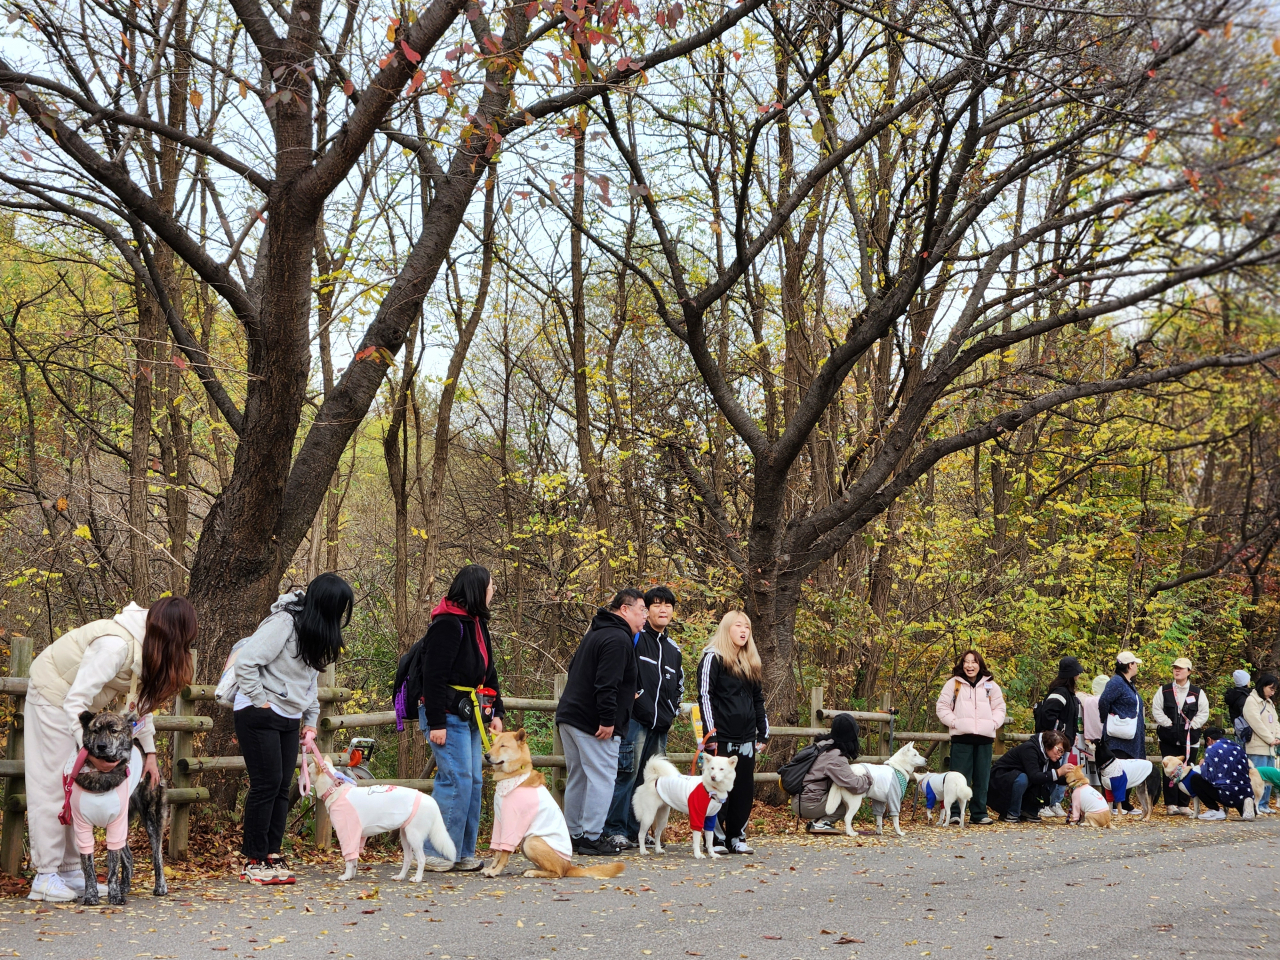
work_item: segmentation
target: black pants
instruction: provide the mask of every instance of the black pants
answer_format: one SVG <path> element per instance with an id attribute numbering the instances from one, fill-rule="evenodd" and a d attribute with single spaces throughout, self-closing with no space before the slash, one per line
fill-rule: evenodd
<path id="1" fill-rule="evenodd" d="M 1173 806 L 1184 806 L 1187 799 L 1175 782 L 1172 786 L 1158 766 L 1155 772 L 1159 774 L 1163 785 L 1163 795 L 1165 804 Z M 1158 734 L 1158 740 L 1161 756 L 1174 756 L 1183 757 L 1187 747 L 1185 737 L 1169 738 Z M 1199 749 L 1193 742 L 1190 754 L 1186 759 L 1187 764 L 1195 764 Z"/>
<path id="2" fill-rule="evenodd" d="M 1218 810 L 1221 804 L 1221 798 L 1216 785 L 1206 779 L 1198 773 L 1193 773 L 1188 780 L 1188 785 L 1194 795 L 1200 799 L 1205 806 L 1212 810 Z M 1239 805 L 1233 805 L 1243 816 L 1243 801 Z"/>
<path id="3" fill-rule="evenodd" d="M 745 839 L 745 827 L 751 812 L 754 796 L 754 744 L 751 744 L 752 756 L 745 756 L 738 751 L 747 744 L 740 744 L 720 742 L 717 746 L 717 755 L 723 757 L 737 756 L 734 786 L 718 816 L 727 842 L 731 842 L 736 838 Z"/>
<path id="4" fill-rule="evenodd" d="M 270 855 L 280 853 L 288 812 L 289 795 L 300 746 L 299 740 L 300 720 L 282 717 L 269 708 L 246 707 L 233 714 L 237 738 L 245 761 L 250 785 L 246 796 L 243 823 L 242 853 L 247 859 L 264 860 Z"/>

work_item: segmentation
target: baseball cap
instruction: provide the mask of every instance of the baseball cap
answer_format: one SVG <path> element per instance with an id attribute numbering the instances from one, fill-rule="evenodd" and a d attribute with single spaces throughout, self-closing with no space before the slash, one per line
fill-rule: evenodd
<path id="1" fill-rule="evenodd" d="M 1142 660 L 1131 651 L 1126 650 L 1119 653 L 1116 658 L 1116 662 L 1124 665 L 1133 664 L 1141 664 Z"/>
<path id="2" fill-rule="evenodd" d="M 1193 664 L 1188 658 L 1180 657 L 1173 662 L 1172 666 L 1182 668 L 1189 670 L 1193 670 Z"/>

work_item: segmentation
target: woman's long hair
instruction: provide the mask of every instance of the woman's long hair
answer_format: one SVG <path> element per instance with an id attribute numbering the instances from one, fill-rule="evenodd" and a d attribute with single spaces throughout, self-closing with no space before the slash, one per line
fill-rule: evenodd
<path id="1" fill-rule="evenodd" d="M 762 683 L 763 676 L 762 663 L 752 634 L 750 618 L 743 611 L 729 611 L 721 620 L 714 635 L 705 649 L 719 655 L 728 671 L 738 677 L 757 684 Z M 746 645 L 740 649 L 733 641 L 729 630 L 741 619 L 746 622 L 749 631 Z"/>
<path id="2" fill-rule="evenodd" d="M 1073 674 L 1069 676 L 1059 674 L 1048 684 L 1048 690 L 1051 691 L 1064 686 L 1067 690 L 1075 694 L 1077 681 L 1079 674 Z"/>
<path id="3" fill-rule="evenodd" d="M 978 666 L 978 674 L 976 679 L 980 680 L 985 677 L 989 678 L 993 677 L 980 652 L 974 649 L 970 649 L 961 654 L 954 666 L 951 676 L 963 679 L 968 683 L 968 679 L 963 669 L 964 662 L 970 655 L 976 659 Z"/>
<path id="4" fill-rule="evenodd" d="M 354 601 L 353 588 L 340 576 L 332 572 L 322 574 L 311 581 L 303 598 L 285 607 L 293 616 L 297 641 L 299 658 L 310 668 L 320 671 L 337 661 L 342 649 L 342 629 L 349 624 Z"/>
<path id="5" fill-rule="evenodd" d="M 152 712 L 192 681 L 193 667 L 190 651 L 197 641 L 198 629 L 196 613 L 191 603 L 183 597 L 163 597 L 148 609 L 142 648 L 142 668 L 139 680 L 137 709 L 140 716 Z"/>
<path id="6" fill-rule="evenodd" d="M 455 576 L 446 595 L 446 600 L 466 610 L 468 614 L 483 621 L 488 621 L 490 613 L 487 603 L 487 593 L 491 580 L 491 575 L 486 567 L 476 564 L 469 564 L 460 569 Z"/>

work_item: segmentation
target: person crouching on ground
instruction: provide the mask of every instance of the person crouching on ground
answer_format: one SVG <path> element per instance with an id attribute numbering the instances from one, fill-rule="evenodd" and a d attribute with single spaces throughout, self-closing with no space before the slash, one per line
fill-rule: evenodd
<path id="1" fill-rule="evenodd" d="M 1223 807 L 1233 807 L 1239 811 L 1243 819 L 1254 819 L 1254 803 L 1247 759 L 1241 747 L 1232 740 L 1226 738 L 1223 730 L 1215 726 L 1204 729 L 1206 748 L 1204 758 L 1197 773 L 1193 773 L 1188 780 L 1188 787 L 1208 809 L 1201 813 L 1199 820 L 1225 820 L 1227 815 Z"/>
<path id="2" fill-rule="evenodd" d="M 700 662 L 698 669 L 698 697 L 702 721 L 708 731 L 714 731 L 707 750 L 721 757 L 738 756 L 734 786 L 720 813 L 728 852 L 750 855 L 755 851 L 745 841 L 745 830 L 754 797 L 754 756 L 765 747 L 769 732 L 762 688 L 763 675 L 762 664 L 753 638 L 750 619 L 742 611 L 730 611 L 722 619 Z"/>
<path id="3" fill-rule="evenodd" d="M 612 856 L 620 851 L 603 833 L 617 777 L 621 731 L 627 730 L 635 697 L 637 672 L 633 638 L 646 622 L 647 609 L 642 592 L 629 586 L 617 592 L 608 609 L 600 607 L 569 665 L 567 683 L 560 699 L 555 718 L 560 732 L 566 761 L 566 784 L 563 809 L 575 854 L 587 856 Z"/>
<path id="4" fill-rule="evenodd" d="M 434 872 L 480 870 L 484 862 L 475 856 L 482 805 L 484 739 L 480 731 L 483 723 L 495 735 L 502 732 L 504 712 L 488 620 L 495 587 L 489 570 L 473 563 L 459 570 L 442 600 L 433 611 L 420 656 L 422 701 L 419 707 L 419 724 L 428 735 L 437 767 L 433 794 L 454 845 L 457 861 L 444 856 L 427 841 L 424 864 Z M 492 717 L 482 716 L 479 689 L 493 689 Z"/>
<path id="5" fill-rule="evenodd" d="M 973 794 L 969 804 L 969 823 L 985 825 L 993 822 L 987 812 L 987 800 L 995 735 L 1006 719 L 1006 706 L 1002 691 L 977 650 L 970 650 L 962 654 L 941 691 L 935 706 L 937 716 L 950 732 L 951 771 L 963 773 Z M 960 812 L 958 808 L 947 812 L 958 823 Z"/>
<path id="6" fill-rule="evenodd" d="M 683 689 L 682 651 L 667 631 L 674 614 L 677 599 L 668 587 L 660 586 L 646 591 L 647 622 L 633 639 L 637 671 L 637 691 L 627 729 L 620 742 L 618 772 L 604 835 L 618 849 L 638 846 L 638 821 L 632 808 L 632 798 L 638 782 L 643 782 L 643 767 L 652 756 L 666 754 L 670 725 L 679 713 Z"/>
<path id="7" fill-rule="evenodd" d="M 1057 766 L 1069 745 L 1066 735 L 1058 731 L 1047 731 L 1035 735 L 1007 752 L 997 760 L 992 770 L 990 789 L 990 805 L 1001 813 L 1001 822 L 1042 822 L 1036 811 L 1046 804 L 1051 787 L 1060 780 L 1064 780 L 1072 765 Z"/>
<path id="8" fill-rule="evenodd" d="M 811 820 L 806 829 L 812 833 L 844 834 L 844 829 L 833 825 L 835 820 L 844 818 L 846 812 L 844 803 L 830 816 L 825 811 L 828 792 L 835 783 L 856 794 L 865 794 L 871 788 L 871 777 L 854 772 L 850 764 L 858 759 L 860 752 L 857 724 L 853 717 L 839 713 L 832 722 L 829 739 L 816 741 L 818 753 L 804 778 L 802 791 L 792 799 L 792 807 L 797 816 Z"/>

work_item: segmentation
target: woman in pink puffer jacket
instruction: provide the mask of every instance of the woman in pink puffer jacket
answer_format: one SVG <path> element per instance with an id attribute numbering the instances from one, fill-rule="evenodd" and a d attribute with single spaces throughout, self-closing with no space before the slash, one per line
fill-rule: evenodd
<path id="1" fill-rule="evenodd" d="M 977 650 L 968 650 L 961 656 L 940 693 L 936 706 L 937 716 L 951 734 L 951 770 L 963 773 L 973 792 L 969 820 L 971 824 L 985 825 L 993 822 L 986 812 L 986 802 L 996 730 L 1005 722 L 1006 708 L 1002 692 Z M 951 817 L 959 819 L 959 810 L 953 807 Z"/>

